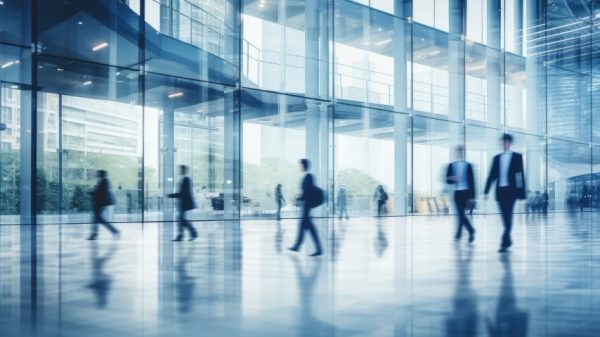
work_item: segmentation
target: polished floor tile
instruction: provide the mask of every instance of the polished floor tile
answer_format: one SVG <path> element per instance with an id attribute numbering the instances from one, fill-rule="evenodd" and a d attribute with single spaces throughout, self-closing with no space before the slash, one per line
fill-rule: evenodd
<path id="1" fill-rule="evenodd" d="M 85 241 L 90 225 L 0 226 L 0 336 L 278 336 L 533 336 L 600 336 L 600 213 L 535 215 L 517 215 L 513 234 L 514 246 L 509 254 L 497 254 L 501 227 L 498 215 L 475 216 L 476 240 L 473 245 L 453 242 L 455 227 L 453 217 L 358 218 L 345 221 L 318 219 L 317 223 L 326 252 L 323 257 L 313 258 L 308 256 L 314 249 L 309 241 L 300 253 L 287 252 L 296 235 L 296 220 L 285 220 L 280 223 L 268 220 L 195 223 L 201 236 L 196 241 L 173 243 L 174 227 L 171 223 L 118 224 L 123 235 L 115 241 L 103 230 L 98 241 Z"/>

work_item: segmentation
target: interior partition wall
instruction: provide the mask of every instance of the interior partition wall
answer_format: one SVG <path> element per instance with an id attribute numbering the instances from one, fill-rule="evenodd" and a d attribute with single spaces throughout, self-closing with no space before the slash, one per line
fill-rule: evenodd
<path id="1" fill-rule="evenodd" d="M 529 199 L 516 207 L 520 212 L 542 212 L 544 201 L 549 211 L 588 211 L 600 208 L 598 108 L 598 5 L 592 2 L 579 6 L 564 0 L 426 0 L 356 0 L 200 0 L 20 1 L 6 0 L 0 3 L 0 121 L 7 127 L 0 132 L 0 224 L 89 222 L 90 196 L 96 169 L 107 169 L 115 201 L 109 215 L 116 222 L 174 221 L 175 202 L 166 196 L 178 185 L 177 165 L 188 165 L 198 207 L 189 215 L 193 220 L 272 218 L 277 213 L 276 186 L 282 184 L 282 217 L 298 217 L 299 158 L 309 158 L 317 182 L 327 193 L 327 202 L 314 213 L 320 216 L 339 216 L 341 190 L 351 217 L 376 214 L 376 190 L 380 185 L 389 196 L 384 215 L 452 214 L 451 187 L 445 184 L 444 173 L 457 145 L 466 145 L 466 158 L 474 164 L 478 191 L 482 191 L 492 157 L 500 151 L 499 137 L 505 132 L 515 135 L 515 150 L 524 153 Z M 495 203 L 480 199 L 475 213 L 497 212 Z"/>

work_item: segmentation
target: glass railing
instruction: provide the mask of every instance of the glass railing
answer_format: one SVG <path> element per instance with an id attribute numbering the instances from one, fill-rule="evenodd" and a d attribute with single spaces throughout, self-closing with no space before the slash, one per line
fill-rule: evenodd
<path id="1" fill-rule="evenodd" d="M 224 21 L 215 15 L 186 0 L 181 0 L 179 9 L 168 8 L 171 11 L 172 17 L 170 30 L 165 32 L 162 26 L 159 32 L 200 48 L 222 58 L 225 58 L 225 38 L 228 36 L 234 36 L 232 28 L 227 26 Z M 162 9 L 166 7 L 156 0 L 148 0 L 153 2 Z M 222 17 L 226 14 L 222 12 Z"/>

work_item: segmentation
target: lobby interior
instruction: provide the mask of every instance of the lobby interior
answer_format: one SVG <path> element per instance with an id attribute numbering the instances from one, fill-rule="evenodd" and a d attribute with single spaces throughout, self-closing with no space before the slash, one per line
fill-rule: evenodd
<path id="1" fill-rule="evenodd" d="M 600 34 L 600 2 L 587 0 L 0 0 L 0 336 L 8 336 L 278 336 L 600 336 L 600 240 L 600 149 L 600 110 L 595 108 L 600 100 Z M 513 150 L 523 154 L 527 198 L 516 202 L 511 251 L 498 254 L 503 227 L 496 200 L 482 196 L 493 156 L 502 152 L 501 135 L 514 136 Z M 445 174 L 457 146 L 462 146 L 475 174 L 476 204 L 469 216 L 476 230 L 474 243 L 455 239 L 457 213 Z M 323 256 L 310 257 L 315 248 L 310 241 L 297 253 L 291 252 L 302 213 L 297 201 L 303 177 L 297 166 L 300 158 L 309 158 L 316 184 L 325 191 L 325 203 L 311 211 L 323 246 Z M 195 241 L 172 242 L 177 235 L 177 202 L 167 196 L 179 188 L 178 166 L 187 165 L 196 207 L 187 216 L 199 234 Z M 104 215 L 121 233 L 117 239 L 102 227 L 97 240 L 86 240 L 93 229 L 91 192 L 97 170 L 107 170 L 113 202 Z M 387 201 L 378 215 L 378 185 L 386 191 Z M 279 215 L 276 186 L 280 183 L 282 203 Z M 341 217 L 341 194 L 349 217 Z"/>

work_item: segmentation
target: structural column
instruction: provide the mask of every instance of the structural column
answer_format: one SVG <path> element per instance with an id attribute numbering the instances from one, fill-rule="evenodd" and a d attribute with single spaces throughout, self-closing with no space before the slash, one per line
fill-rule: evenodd
<path id="1" fill-rule="evenodd" d="M 407 154 L 407 146 L 409 119 L 408 115 L 404 115 L 399 113 L 408 113 L 408 77 L 407 56 L 410 49 L 410 35 L 405 31 L 411 27 L 401 19 L 394 18 L 394 33 L 393 37 L 394 55 L 394 109 L 395 113 L 394 118 L 394 215 L 404 215 L 407 213 L 408 195 L 408 181 L 407 176 L 408 168 L 411 164 Z M 396 16 L 406 16 L 406 1 L 397 1 L 396 6 Z"/>
<path id="2" fill-rule="evenodd" d="M 514 48 L 515 54 L 519 55 L 523 55 L 523 44 L 524 40 L 523 27 L 524 23 L 523 19 L 524 5 L 523 0 L 514 0 L 514 34 L 515 32 L 514 41 Z"/>
<path id="3" fill-rule="evenodd" d="M 328 184 L 328 122 L 327 115 L 323 113 L 322 102 L 314 99 L 306 99 L 306 137 L 305 150 L 307 159 L 311 161 L 312 171 L 316 177 L 316 182 L 321 188 L 326 188 Z M 323 52 L 319 49 L 324 45 L 319 43 L 322 34 L 327 32 L 325 28 L 320 26 L 322 11 L 327 11 L 327 7 L 323 8 L 318 0 L 307 0 L 305 3 L 305 87 L 306 97 L 313 98 L 319 98 L 321 93 L 319 80 L 321 75 L 319 56 Z M 315 215 L 326 215 L 327 207 L 320 207 L 320 214 L 315 212 Z"/>
<path id="4" fill-rule="evenodd" d="M 174 111 L 171 107 L 163 110 L 162 136 L 162 146 L 161 150 L 162 154 L 162 161 L 161 165 L 162 173 L 163 207 L 163 221 L 173 221 L 174 219 L 175 210 L 174 203 L 166 198 L 167 194 L 174 192 L 175 186 L 175 155 L 174 118 Z M 163 228 L 170 227 L 168 226 L 163 226 Z"/>
<path id="5" fill-rule="evenodd" d="M 19 126 L 20 146 L 20 170 L 19 174 L 20 182 L 20 213 L 19 244 L 20 312 L 21 335 L 36 335 L 36 331 L 38 311 L 37 304 L 38 299 L 37 292 L 37 285 L 38 279 L 37 268 L 36 197 L 37 141 L 38 137 L 37 114 L 37 74 L 38 46 L 34 43 L 31 55 L 30 62 L 25 62 L 29 59 L 28 50 L 21 53 L 20 72 L 23 79 L 31 79 L 31 91 L 21 89 L 19 93 L 20 97 L 20 122 Z M 37 0 L 25 1 L 24 15 L 30 15 L 32 25 L 26 25 L 27 20 L 23 20 L 23 32 L 29 32 L 33 43 L 37 40 Z"/>
<path id="6" fill-rule="evenodd" d="M 545 71 L 546 71 L 544 63 L 545 47 L 544 29 L 545 25 L 545 1 L 541 0 L 527 0 L 528 11 L 526 20 L 525 39 L 527 47 L 526 56 L 526 91 L 527 95 L 526 102 L 526 122 L 525 128 L 530 134 L 546 135 L 546 124 L 545 115 L 546 113 L 544 91 L 546 87 Z M 525 140 L 526 170 L 526 177 L 527 189 L 534 191 L 545 189 L 546 181 L 543 162 L 543 155 L 545 148 L 541 141 L 535 138 L 531 138 L 531 140 Z"/>
<path id="7" fill-rule="evenodd" d="M 394 33 L 393 37 L 394 53 L 394 197 L 394 215 L 402 215 L 407 214 L 407 206 L 409 201 L 408 174 L 409 167 L 413 164 L 408 156 L 409 129 L 412 116 L 401 113 L 410 113 L 409 105 L 411 99 L 408 93 L 408 75 L 411 70 L 407 65 L 410 59 L 411 43 L 410 21 L 406 22 L 394 17 Z M 411 235 L 409 217 L 405 219 L 392 228 L 394 263 L 394 301 L 400 305 L 395 317 L 394 332 L 393 337 L 405 337 L 410 336 L 412 332 L 410 326 L 411 319 L 410 310 L 411 279 L 410 268 Z M 412 0 L 394 0 L 395 16 L 409 19 L 412 15 Z"/>
<path id="8" fill-rule="evenodd" d="M 487 41 L 486 64 L 487 91 L 486 120 L 488 126 L 494 128 L 502 128 L 500 105 L 501 81 L 503 74 L 503 55 L 500 51 L 500 21 L 501 15 L 500 0 L 487 0 Z"/>
<path id="9" fill-rule="evenodd" d="M 171 240 L 174 236 L 174 225 L 168 222 L 175 221 L 175 204 L 171 199 L 167 199 L 166 195 L 175 191 L 175 144 L 174 127 L 175 113 L 173 108 L 164 108 L 162 118 L 162 128 L 159 132 L 161 139 L 160 157 L 161 185 L 163 193 L 162 198 L 162 218 L 165 223 L 159 224 L 157 241 L 158 245 L 158 257 L 159 261 L 158 268 L 158 309 L 160 318 L 172 318 L 175 310 L 173 305 L 175 297 L 173 269 L 175 269 L 174 252 L 174 245 Z"/>
<path id="10" fill-rule="evenodd" d="M 448 118 L 453 121 L 463 121 L 465 114 L 465 74 L 464 70 L 465 58 L 464 36 L 465 26 L 465 0 L 449 0 L 449 43 L 448 47 L 449 73 L 449 103 Z M 457 145 L 463 144 L 463 126 L 455 123 L 449 123 L 449 144 L 452 149 Z"/>
<path id="11" fill-rule="evenodd" d="M 238 98 L 239 90 L 230 88 L 225 90 L 224 101 L 224 180 L 223 184 L 224 204 L 224 212 L 226 218 L 231 218 L 239 214 L 240 200 L 239 190 L 240 180 L 240 140 L 240 113 L 238 109 Z"/>

